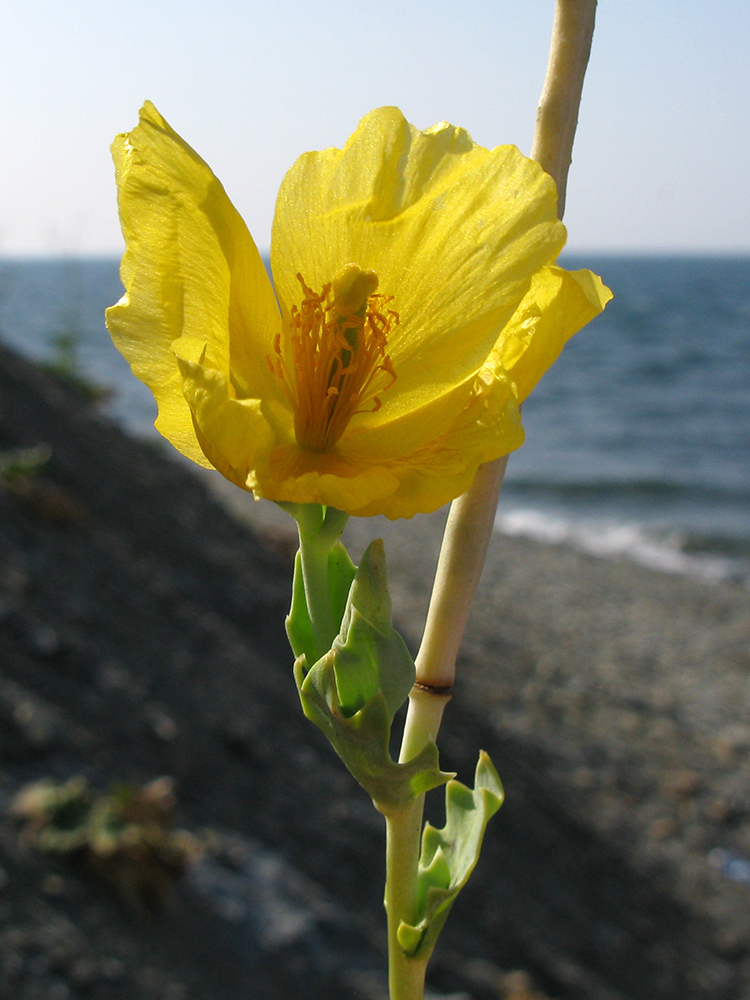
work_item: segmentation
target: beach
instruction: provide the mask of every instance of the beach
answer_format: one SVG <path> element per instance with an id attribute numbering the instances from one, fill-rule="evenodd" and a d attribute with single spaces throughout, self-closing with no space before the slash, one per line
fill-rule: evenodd
<path id="1" fill-rule="evenodd" d="M 0 453 L 46 445 L 50 456 L 28 483 L 0 487 L 0 789 L 4 810 L 0 831 L 0 997 L 235 1000 L 257 996 L 381 1000 L 384 987 L 381 818 L 299 710 L 283 628 L 294 539 L 280 513 L 188 468 L 164 447 L 127 438 L 78 392 L 2 349 L 0 353 Z M 457 686 L 441 732 L 441 764 L 470 782 L 479 748 L 489 751 L 506 787 L 506 802 L 490 826 L 482 859 L 444 931 L 429 975 L 430 988 L 439 996 L 494 1000 L 546 997 L 561 1000 L 741 1000 L 750 994 L 750 730 L 750 593 L 739 584 L 672 575 L 524 538 L 495 536 L 460 657 Z M 66 780 L 79 773 L 100 789 L 122 780 L 142 784 L 164 775 L 174 780 L 177 822 L 201 843 L 202 855 L 158 915 L 138 915 L 90 872 L 31 850 L 7 809 L 23 784 L 46 776 Z M 418 644 L 445 513 L 403 522 L 350 520 L 345 537 L 355 559 L 373 536 L 385 539 L 396 621 L 412 649 Z M 429 809 L 439 822 L 439 795 Z"/>

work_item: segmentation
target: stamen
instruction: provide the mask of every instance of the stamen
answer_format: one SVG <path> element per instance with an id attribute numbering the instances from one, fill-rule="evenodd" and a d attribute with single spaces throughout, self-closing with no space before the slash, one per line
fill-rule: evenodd
<path id="1" fill-rule="evenodd" d="M 333 450 L 354 415 L 364 412 L 377 412 L 382 404 L 380 395 L 392 385 L 396 375 L 386 350 L 388 336 L 399 321 L 398 313 L 387 307 L 393 298 L 376 293 L 377 275 L 349 263 L 318 295 L 312 291 L 301 276 L 297 275 L 303 295 L 300 307 L 292 306 L 288 328 L 274 339 L 272 356 L 267 357 L 269 368 L 283 383 L 295 412 L 295 435 L 300 446 L 310 451 L 323 452 Z"/>

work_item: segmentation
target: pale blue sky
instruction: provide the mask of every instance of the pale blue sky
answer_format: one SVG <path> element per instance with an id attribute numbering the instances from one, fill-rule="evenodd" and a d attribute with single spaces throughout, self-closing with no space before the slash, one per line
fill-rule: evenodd
<path id="1" fill-rule="evenodd" d="M 397 104 L 419 128 L 444 119 L 468 129 L 477 142 L 489 146 L 510 142 L 529 152 L 536 104 L 545 69 L 554 4 L 551 0 L 362 0 L 271 0 L 30 0 L 5 6 L 0 31 L 0 122 L 0 255 L 121 252 L 108 147 L 114 134 L 134 126 L 141 102 L 147 97 L 213 167 L 262 248 L 268 247 L 274 200 L 281 177 L 299 152 L 343 143 L 364 113 L 381 104 Z M 566 209 L 570 249 L 750 252 L 750 5 L 744 0 L 600 0 L 592 58 L 586 83 Z"/>

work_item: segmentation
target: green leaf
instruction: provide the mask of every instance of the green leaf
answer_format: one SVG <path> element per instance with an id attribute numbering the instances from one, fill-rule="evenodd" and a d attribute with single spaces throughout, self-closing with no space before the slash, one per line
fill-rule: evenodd
<path id="1" fill-rule="evenodd" d="M 504 793 L 499 777 L 487 754 L 481 750 L 475 776 L 474 790 L 453 779 L 446 785 L 446 825 L 439 830 L 426 823 L 423 834 L 417 884 L 417 919 L 413 925 L 402 922 L 398 931 L 399 942 L 407 955 L 414 958 L 427 959 L 431 953 L 457 895 L 466 883 L 478 860 L 487 823 L 502 804 Z"/>
<path id="2" fill-rule="evenodd" d="M 339 539 L 332 546 L 328 559 L 328 578 L 330 598 L 335 622 L 340 625 L 344 616 L 351 586 L 354 579 L 357 567 L 353 563 L 346 549 Z"/>
<path id="3" fill-rule="evenodd" d="M 405 953 L 410 955 L 416 953 L 423 936 L 422 931 L 416 928 L 401 922 L 397 933 L 398 941 Z"/>
<path id="4" fill-rule="evenodd" d="M 356 609 L 349 609 L 346 635 L 344 641 L 339 637 L 335 640 L 333 648 L 333 665 L 336 681 L 339 711 L 348 719 L 373 699 L 379 690 L 378 660 L 379 656 L 378 643 L 379 635 Z"/>
<path id="5" fill-rule="evenodd" d="M 434 740 L 414 759 L 404 764 L 394 763 L 389 752 L 391 724 L 396 711 L 407 698 L 415 679 L 415 666 L 403 639 L 393 627 L 383 544 L 378 539 L 369 546 L 356 570 L 341 544 L 334 544 L 329 557 L 328 576 L 331 604 L 341 628 L 330 649 L 316 660 L 316 646 L 302 579 L 301 558 L 296 562 L 292 607 L 286 625 L 296 657 L 295 677 L 305 715 L 323 731 L 347 767 L 372 797 L 378 809 L 385 813 L 405 808 L 421 794 L 448 781 L 453 775 L 441 772 Z"/>
<path id="6" fill-rule="evenodd" d="M 366 550 L 354 577 L 339 636 L 334 642 L 334 665 L 340 710 L 347 718 L 360 710 L 380 691 L 383 695 L 391 720 L 408 696 L 415 680 L 415 666 L 404 641 L 392 625 L 390 596 L 388 590 L 383 542 L 377 539 Z"/>
<path id="7" fill-rule="evenodd" d="M 352 774 L 372 797 L 377 808 L 384 813 L 401 810 L 411 805 L 419 795 L 448 781 L 453 775 L 439 771 L 438 751 L 434 741 L 430 742 L 415 759 L 403 764 L 394 763 L 388 751 L 392 718 L 383 693 L 379 690 L 362 709 L 347 717 L 341 712 L 334 666 L 336 652 L 334 648 L 308 671 L 303 656 L 295 664 L 295 677 L 305 715 L 321 729 Z"/>

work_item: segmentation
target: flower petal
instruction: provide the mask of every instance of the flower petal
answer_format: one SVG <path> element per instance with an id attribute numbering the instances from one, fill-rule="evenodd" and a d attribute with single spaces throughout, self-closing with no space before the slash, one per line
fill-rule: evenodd
<path id="1" fill-rule="evenodd" d="M 544 268 L 532 278 L 530 289 L 501 333 L 490 355 L 490 367 L 499 367 L 510 373 L 516 384 L 518 401 L 522 402 L 558 356 L 569 338 L 603 310 L 612 295 L 597 276 L 588 271 L 568 272 L 556 266 Z M 345 437 L 346 450 L 351 453 L 368 453 L 380 460 L 420 449 L 429 441 L 444 435 L 471 398 L 476 375 L 472 374 L 440 396 L 428 400 L 426 404 L 396 415 L 388 421 L 375 424 L 370 413 L 359 413 L 351 422 Z"/>
<path id="2" fill-rule="evenodd" d="M 599 277 L 588 271 L 568 272 L 555 266 L 545 268 L 533 277 L 529 291 L 519 306 L 492 352 L 492 358 L 500 363 L 512 376 L 516 384 L 519 401 L 526 399 L 542 376 L 557 358 L 568 339 L 604 309 L 612 294 Z"/>
<path id="3" fill-rule="evenodd" d="M 160 409 L 155 427 L 183 453 L 200 464 L 207 465 L 196 437 L 190 410 L 182 392 L 182 377 L 170 346 L 181 336 L 197 337 L 206 344 L 206 362 L 216 370 L 232 376 L 240 394 L 256 398 L 277 391 L 264 359 L 280 322 L 273 291 L 261 259 L 247 229 L 220 184 L 204 161 L 174 132 L 148 101 L 142 110 L 139 124 L 131 133 L 117 137 L 113 147 L 119 193 L 120 218 L 127 246 L 120 271 L 126 292 L 118 304 L 107 311 L 107 324 L 117 347 L 126 357 L 136 375 L 152 389 Z"/>
<path id="4" fill-rule="evenodd" d="M 315 503 L 333 507 L 351 514 L 358 514 L 363 505 L 369 505 L 380 511 L 385 498 L 390 496 L 399 486 L 399 480 L 387 467 L 372 460 L 356 463 L 345 460 L 337 453 L 315 454 L 303 451 L 295 445 L 277 447 L 271 456 L 267 474 L 260 475 L 256 484 L 256 495 L 275 500 L 299 503 Z"/>
<path id="5" fill-rule="evenodd" d="M 468 490 L 479 466 L 517 449 L 523 443 L 524 435 L 512 380 L 501 370 L 487 364 L 475 379 L 471 401 L 456 418 L 447 433 L 434 439 L 415 452 L 381 465 L 398 479 L 398 489 L 385 499 L 362 507 L 355 512 L 360 516 L 382 514 L 393 519 L 435 510 Z"/>
<path id="6" fill-rule="evenodd" d="M 418 451 L 431 441 L 446 434 L 454 423 L 457 417 L 471 402 L 477 373 L 476 371 L 441 395 L 427 398 L 423 405 L 417 405 L 422 401 L 414 399 L 414 408 L 395 412 L 387 422 L 377 422 L 377 415 L 370 412 L 355 414 L 340 443 L 341 448 L 348 455 L 370 456 L 377 460 L 383 460 Z"/>
<path id="7" fill-rule="evenodd" d="M 513 382 L 501 368 L 487 364 L 472 381 L 469 401 L 454 418 L 445 434 L 435 437 L 417 450 L 403 449 L 384 458 L 368 446 L 367 436 L 327 454 L 312 454 L 292 445 L 274 448 L 268 464 L 258 474 L 256 493 L 270 499 L 324 504 L 358 516 L 384 514 L 390 518 L 410 517 L 416 513 L 435 510 L 468 489 L 479 465 L 509 452 L 522 444 L 523 436 Z"/>
<path id="8" fill-rule="evenodd" d="M 182 337 L 175 344 L 175 355 L 183 382 L 183 395 L 190 409 L 196 437 L 211 465 L 237 485 L 245 489 L 252 489 L 255 484 L 257 470 L 266 463 L 274 443 L 274 434 L 264 415 L 260 400 L 235 397 L 233 388 L 227 376 L 206 364 L 207 352 L 205 343 L 193 338 Z"/>
<path id="9" fill-rule="evenodd" d="M 379 291 L 391 296 L 402 321 L 387 345 L 397 378 L 371 422 L 374 426 L 426 403 L 478 370 L 527 290 L 533 273 L 555 259 L 565 240 L 565 229 L 557 219 L 555 184 L 538 165 L 510 146 L 487 150 L 474 144 L 466 132 L 443 123 L 422 133 L 410 126 L 396 108 L 382 108 L 365 117 L 343 150 L 332 149 L 302 156 L 284 178 L 277 203 L 272 242 L 272 263 L 275 283 L 281 301 L 289 305 L 297 297 L 294 276 L 300 270 L 311 287 L 322 287 L 349 261 L 374 270 L 380 279 Z"/>

